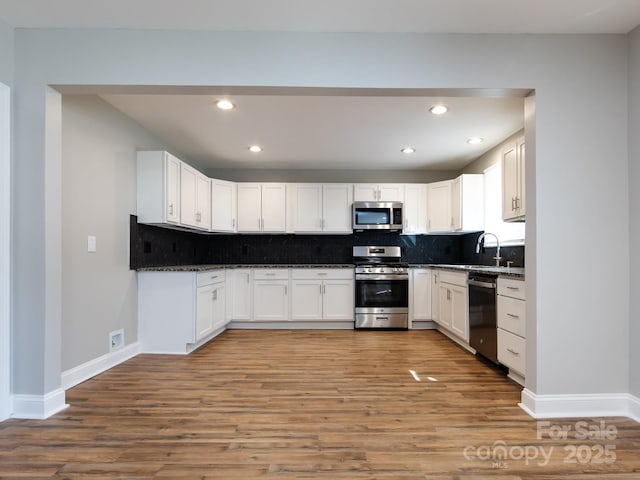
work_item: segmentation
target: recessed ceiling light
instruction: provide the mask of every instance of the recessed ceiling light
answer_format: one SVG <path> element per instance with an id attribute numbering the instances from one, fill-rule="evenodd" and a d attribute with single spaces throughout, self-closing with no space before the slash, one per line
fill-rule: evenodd
<path id="1" fill-rule="evenodd" d="M 484 139 L 480 137 L 472 137 L 468 139 L 467 138 L 467 143 L 472 144 L 478 144 L 484 141 Z"/>
<path id="2" fill-rule="evenodd" d="M 234 104 L 230 101 L 226 99 L 223 99 L 216 102 L 216 106 L 221 109 L 224 110 L 230 110 L 234 108 Z"/>
<path id="3" fill-rule="evenodd" d="M 443 105 L 439 104 L 431 107 L 429 110 L 432 114 L 437 115 L 441 115 L 447 112 L 448 108 Z"/>
<path id="4" fill-rule="evenodd" d="M 248 148 L 250 152 L 254 153 L 258 153 L 262 151 L 262 147 L 261 147 L 258 145 L 253 145 Z"/>
<path id="5" fill-rule="evenodd" d="M 415 153 L 416 150 L 414 148 L 410 147 L 406 147 L 402 149 L 401 148 L 401 152 L 407 154 Z"/>

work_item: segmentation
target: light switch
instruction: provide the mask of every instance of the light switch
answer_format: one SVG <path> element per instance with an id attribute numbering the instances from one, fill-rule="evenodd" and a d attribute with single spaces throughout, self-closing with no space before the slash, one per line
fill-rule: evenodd
<path id="1" fill-rule="evenodd" d="M 96 240 L 96 236 L 90 235 L 87 238 L 87 251 L 91 253 L 96 252 L 97 250 Z"/>

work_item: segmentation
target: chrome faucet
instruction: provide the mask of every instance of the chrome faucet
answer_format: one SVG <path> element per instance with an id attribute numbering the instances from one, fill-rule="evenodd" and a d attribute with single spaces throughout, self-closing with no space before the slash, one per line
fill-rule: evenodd
<path id="1" fill-rule="evenodd" d="M 485 236 L 490 235 L 494 237 L 496 241 L 497 247 L 496 255 L 497 256 L 493 257 L 496 261 L 496 266 L 498 267 L 500 266 L 500 262 L 502 258 L 500 255 L 500 245 L 498 237 L 494 234 L 489 232 L 483 232 L 479 237 L 477 241 L 476 248 L 476 253 L 479 254 L 481 245 L 483 243 L 484 239 Z"/>

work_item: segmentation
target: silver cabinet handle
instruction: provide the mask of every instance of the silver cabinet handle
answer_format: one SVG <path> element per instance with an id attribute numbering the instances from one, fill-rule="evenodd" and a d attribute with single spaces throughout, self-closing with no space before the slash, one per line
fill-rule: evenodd
<path id="1" fill-rule="evenodd" d="M 217 289 L 215 290 L 213 290 L 212 295 L 212 300 L 217 300 L 217 291 L 218 293 Z"/>
<path id="2" fill-rule="evenodd" d="M 520 287 L 507 286 L 507 289 L 511 290 L 515 290 L 516 291 L 520 290 Z"/>
<path id="3" fill-rule="evenodd" d="M 320 289 L 320 293 L 322 296 L 323 292 L 323 286 L 321 283 L 319 286 Z"/>
<path id="4" fill-rule="evenodd" d="M 287 295 L 288 295 L 288 286 L 285 285 L 285 289 L 284 294 Z"/>
<path id="5" fill-rule="evenodd" d="M 323 294 L 326 294 L 326 286 L 327 285 L 323 284 Z"/>
<path id="6" fill-rule="evenodd" d="M 170 204 L 169 207 L 169 215 L 173 215 L 174 208 L 173 204 Z"/>
<path id="7" fill-rule="evenodd" d="M 268 272 L 264 274 L 267 276 L 273 276 L 277 275 L 274 273 L 270 273 Z"/>
<path id="8" fill-rule="evenodd" d="M 234 217 L 232 220 L 232 227 L 235 228 L 236 226 L 236 220 Z"/>
<path id="9" fill-rule="evenodd" d="M 519 352 L 516 351 L 510 348 L 507 348 L 507 351 L 516 356 L 519 356 L 520 355 Z"/>
<path id="10" fill-rule="evenodd" d="M 250 284 L 250 276 L 248 273 L 246 276 L 246 283 L 249 284 Z"/>
<path id="11" fill-rule="evenodd" d="M 511 313 L 507 313 L 507 317 L 508 316 L 512 318 L 520 318 L 519 315 L 516 315 Z"/>
<path id="12" fill-rule="evenodd" d="M 196 222 L 201 222 L 201 214 L 202 213 L 198 212 L 196 214 Z"/>

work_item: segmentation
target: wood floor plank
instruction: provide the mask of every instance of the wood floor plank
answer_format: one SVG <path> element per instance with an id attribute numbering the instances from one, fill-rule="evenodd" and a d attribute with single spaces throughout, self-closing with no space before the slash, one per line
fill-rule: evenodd
<path id="1" fill-rule="evenodd" d="M 520 389 L 499 371 L 478 360 L 435 331 L 384 332 L 380 331 L 294 331 L 231 330 L 189 356 L 141 355 L 66 392 L 69 408 L 46 421 L 10 420 L 0 424 L 0 478 L 114 479 L 204 479 L 287 480 L 291 479 L 478 480 L 556 480 L 640 480 L 640 426 L 628 419 L 554 419 L 553 424 L 573 429 L 579 420 L 593 426 L 602 421 L 617 428 L 615 439 L 557 439 L 538 432 L 538 423 L 519 409 Z M 594 457 L 605 443 L 616 460 L 606 463 Z M 583 457 L 572 463 L 571 449 L 579 449 Z M 543 465 L 541 453 L 549 454 Z"/>

